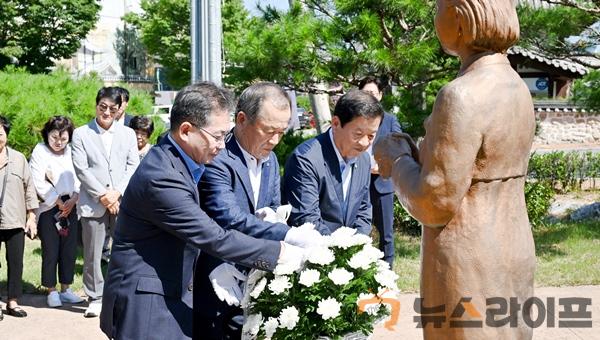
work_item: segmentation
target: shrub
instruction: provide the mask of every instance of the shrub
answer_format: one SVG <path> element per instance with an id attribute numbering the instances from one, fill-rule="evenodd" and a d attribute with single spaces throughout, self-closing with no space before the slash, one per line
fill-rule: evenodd
<path id="1" fill-rule="evenodd" d="M 544 218 L 545 218 L 554 196 L 554 191 L 552 187 L 548 182 L 542 181 L 530 181 L 525 183 L 525 198 L 527 207 L 527 211 L 530 223 L 534 226 L 538 226 L 543 225 Z"/>
<path id="2" fill-rule="evenodd" d="M 405 234 L 416 236 L 421 235 L 421 224 L 411 216 L 407 212 L 396 198 L 394 200 L 394 225 L 397 230 Z"/>
<path id="3" fill-rule="evenodd" d="M 291 130 L 284 134 L 281 140 L 273 150 L 277 157 L 277 159 L 280 165 L 280 171 L 282 172 L 288 157 L 293 152 L 296 147 L 305 141 L 309 139 L 315 137 L 312 135 L 304 136 L 301 131 L 291 131 Z"/>
<path id="4" fill-rule="evenodd" d="M 6 71 L 0 72 L 0 113 L 6 116 L 11 120 L 12 126 L 9 138 L 9 145 L 29 157 L 32 149 L 41 139 L 40 131 L 49 117 L 56 115 L 64 115 L 70 117 L 74 122 L 75 126 L 81 126 L 94 117 L 95 113 L 95 99 L 97 92 L 103 85 L 101 80 L 95 76 L 88 76 L 75 80 L 65 71 L 61 70 L 48 74 L 30 74 L 22 69 L 10 67 Z M 152 100 L 147 93 L 137 90 L 131 90 L 131 100 L 127 113 L 142 114 L 151 112 Z"/>

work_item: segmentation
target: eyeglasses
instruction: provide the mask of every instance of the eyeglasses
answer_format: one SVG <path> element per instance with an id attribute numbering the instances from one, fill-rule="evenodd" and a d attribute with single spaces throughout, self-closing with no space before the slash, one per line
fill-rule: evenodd
<path id="1" fill-rule="evenodd" d="M 109 106 L 103 103 L 97 105 L 97 107 L 100 111 L 104 113 L 108 109 L 111 114 L 117 113 L 119 108 L 118 106 Z"/>
<path id="2" fill-rule="evenodd" d="M 224 142 L 228 134 L 229 133 L 220 133 L 222 134 L 218 136 L 201 127 L 196 127 L 199 129 L 203 131 L 209 135 L 214 139 L 216 143 L 220 143 Z"/>

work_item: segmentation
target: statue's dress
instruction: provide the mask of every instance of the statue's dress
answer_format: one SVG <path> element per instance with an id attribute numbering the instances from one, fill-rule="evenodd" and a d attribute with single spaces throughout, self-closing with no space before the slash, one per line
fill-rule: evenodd
<path id="1" fill-rule="evenodd" d="M 426 135 L 419 148 L 419 165 L 406 157 L 395 163 L 392 174 L 400 200 L 410 213 L 424 224 L 422 242 L 421 293 L 424 307 L 445 306 L 445 321 L 439 329 L 430 323 L 424 329 L 425 339 L 530 339 L 533 331 L 524 325 L 521 315 L 523 302 L 533 295 L 533 277 L 535 269 L 535 258 L 533 238 L 527 215 L 524 194 L 525 175 L 535 128 L 533 105 L 527 88 L 502 54 L 479 63 L 440 90 L 432 115 L 425 121 Z M 495 319 L 507 318 L 510 310 L 510 298 L 516 298 L 520 306 L 518 310 L 518 327 L 505 326 L 497 328 L 486 326 L 486 308 L 499 309 L 497 304 L 486 306 L 486 299 L 500 297 L 507 302 L 507 313 Z M 476 312 L 468 308 L 461 317 L 451 317 L 462 297 L 469 298 Z M 450 321 L 468 321 L 481 321 L 483 326 L 472 328 L 458 327 Z"/>

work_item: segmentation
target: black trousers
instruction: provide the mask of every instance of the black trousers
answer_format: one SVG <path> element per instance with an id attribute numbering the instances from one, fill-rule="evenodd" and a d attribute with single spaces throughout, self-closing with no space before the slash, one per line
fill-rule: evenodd
<path id="1" fill-rule="evenodd" d="M 3 241 L 6 246 L 6 259 L 8 270 L 7 269 L 8 289 L 8 299 L 17 299 L 21 297 L 23 288 L 22 282 L 23 266 L 24 244 L 24 229 L 20 228 L 15 228 L 17 229 L 0 230 L 0 246 Z"/>
<path id="2" fill-rule="evenodd" d="M 46 287 L 55 287 L 57 283 L 57 266 L 58 268 L 58 279 L 61 284 L 72 284 L 73 282 L 76 257 L 78 235 L 77 220 L 77 215 L 74 208 L 68 217 L 69 223 L 69 231 L 67 236 L 60 236 L 55 225 L 56 221 L 53 216 L 60 211 L 57 206 L 40 214 L 38 225 L 39 237 L 41 241 L 42 257 L 41 280 L 42 285 Z"/>

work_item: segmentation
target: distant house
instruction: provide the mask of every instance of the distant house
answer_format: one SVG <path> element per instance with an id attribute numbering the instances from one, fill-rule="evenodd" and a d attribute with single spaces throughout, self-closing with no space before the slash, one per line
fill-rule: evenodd
<path id="1" fill-rule="evenodd" d="M 569 101 L 573 81 L 586 75 L 592 67 L 600 67 L 600 60 L 590 57 L 567 58 L 563 59 L 550 58 L 538 52 L 516 46 L 508 49 L 508 57 L 512 66 L 519 74 L 527 85 L 533 98 L 536 117 L 538 124 L 538 130 L 534 142 L 537 146 L 551 145 L 576 148 L 580 145 L 583 147 L 593 145 L 600 145 L 600 115 L 594 112 L 588 112 Z"/>

